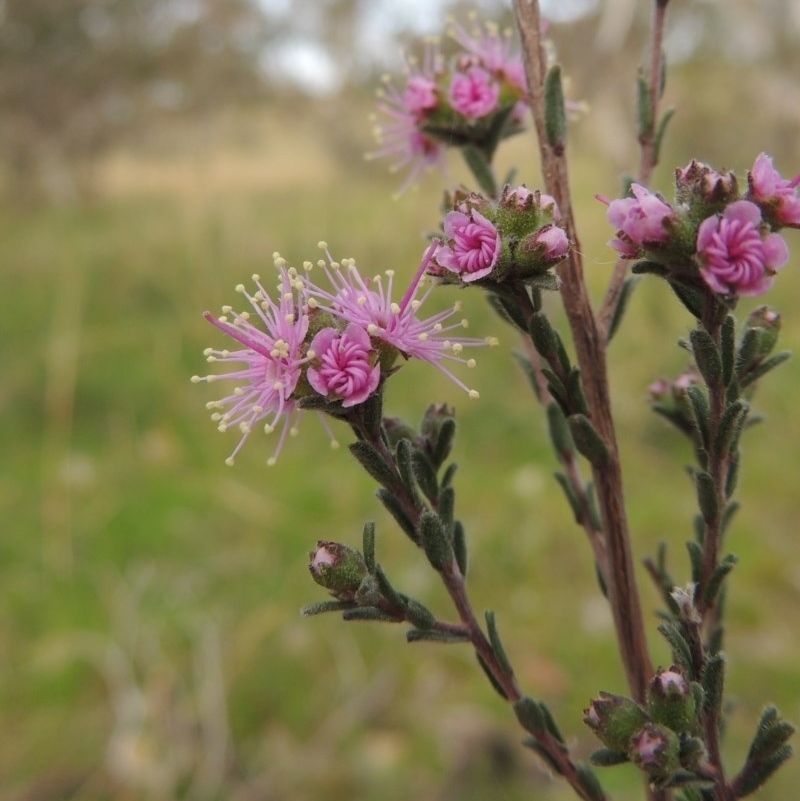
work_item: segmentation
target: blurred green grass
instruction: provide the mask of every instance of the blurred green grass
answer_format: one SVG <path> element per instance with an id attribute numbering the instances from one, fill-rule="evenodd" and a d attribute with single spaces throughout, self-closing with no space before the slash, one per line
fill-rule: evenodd
<path id="1" fill-rule="evenodd" d="M 271 470 L 264 465 L 273 443 L 254 437 L 231 470 L 223 464 L 236 439 L 216 433 L 203 405 L 213 394 L 187 380 L 204 369 L 202 348 L 219 340 L 199 314 L 233 300 L 233 285 L 269 268 L 274 249 L 294 263 L 316 256 L 317 239 L 373 271 L 392 267 L 410 277 L 437 216 L 437 179 L 396 202 L 387 200 L 397 181 L 350 163 L 332 170 L 312 157 L 301 182 L 204 183 L 202 162 L 183 185 L 114 192 L 105 202 L 65 208 L 6 208 L 0 220 L 0 348 L 4 377 L 0 392 L 0 513 L 4 522 L 0 546 L 0 796 L 21 799 L 77 798 L 458 799 L 570 798 L 521 748 L 512 716 L 487 686 L 466 649 L 407 645 L 399 628 L 344 624 L 335 617 L 300 620 L 299 607 L 323 595 L 306 577 L 306 553 L 320 537 L 358 544 L 364 519 L 377 519 L 379 558 L 397 585 L 449 617 L 443 593 L 378 504 L 345 449 L 329 453 L 325 434 L 311 416 Z M 540 415 L 506 347 L 482 354 L 471 381 L 482 393 L 478 403 L 418 365 L 406 366 L 387 391 L 387 412 L 417 420 L 431 400 L 458 407 L 458 512 L 471 539 L 472 594 L 476 609 L 494 608 L 525 691 L 549 701 L 580 754 L 594 749 L 580 713 L 596 690 L 623 691 L 608 614 L 595 588 L 590 556 L 551 476 L 555 468 Z M 741 761 L 762 703 L 773 699 L 789 719 L 800 720 L 800 655 L 796 619 L 800 589 L 798 420 L 794 410 L 800 386 L 792 361 L 767 380 L 756 401 L 770 420 L 747 437 L 741 486 L 742 508 L 728 546 L 741 557 L 729 601 L 730 765 Z M 647 384 L 684 366 L 675 342 L 691 325 L 662 284 L 643 282 L 610 355 L 637 557 L 652 553 L 660 539 L 670 540 L 673 574 L 686 576 L 684 549 L 694 509 L 683 467 L 691 455 L 645 406 Z M 573 161 L 576 205 L 591 288 L 600 296 L 613 264 L 594 191 L 614 195 L 617 177 L 591 147 Z M 800 283 L 795 255 L 768 300 L 785 312 L 784 346 L 800 344 Z M 491 316 L 479 297 L 461 293 L 474 334 L 497 334 L 512 348 L 514 335 Z M 619 798 L 639 797 L 638 778 L 622 767 L 602 777 Z M 759 797 L 785 800 L 800 779 L 795 762 Z M 271 142 L 270 164 L 298 158 L 291 133 Z M 529 166 L 531 142 L 518 140 L 506 158 Z M 652 632 L 658 600 L 639 571 Z M 652 637 L 656 662 L 667 663 L 667 649 Z M 535 186 L 536 170 L 523 167 L 520 178 Z"/>

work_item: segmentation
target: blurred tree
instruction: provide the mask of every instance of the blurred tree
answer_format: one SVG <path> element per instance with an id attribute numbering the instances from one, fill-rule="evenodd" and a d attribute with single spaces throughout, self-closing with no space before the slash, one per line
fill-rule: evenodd
<path id="1" fill-rule="evenodd" d="M 166 114 L 202 115 L 217 106 L 253 102 L 267 92 L 259 58 L 274 34 L 258 0 L 0 0 L 0 145 L 7 187 L 18 193 L 42 191 L 63 195 L 80 190 L 79 167 L 121 137 L 138 134 Z"/>

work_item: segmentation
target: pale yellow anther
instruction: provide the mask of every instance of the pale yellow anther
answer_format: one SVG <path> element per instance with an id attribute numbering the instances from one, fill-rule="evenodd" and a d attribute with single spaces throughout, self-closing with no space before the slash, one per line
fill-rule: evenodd
<path id="1" fill-rule="evenodd" d="M 246 311 L 243 311 L 239 316 L 241 320 L 246 322 L 250 320 L 250 313 Z"/>
<path id="2" fill-rule="evenodd" d="M 210 419 L 214 422 L 216 422 L 220 421 L 224 419 L 224 415 L 220 414 L 219 412 L 215 412 L 210 415 Z"/>
<path id="3" fill-rule="evenodd" d="M 476 365 L 476 361 L 474 358 L 470 358 L 472 359 L 467 360 L 466 364 L 468 368 L 474 368 Z"/>
<path id="4" fill-rule="evenodd" d="M 233 393 L 235 396 L 240 397 L 244 395 L 245 394 L 245 390 L 241 387 L 238 387 L 234 388 Z"/>
<path id="5" fill-rule="evenodd" d="M 454 343 L 452 347 L 452 350 L 454 354 L 460 354 L 463 350 L 463 345 L 460 343 Z"/>
<path id="6" fill-rule="evenodd" d="M 204 349 L 203 354 L 206 357 L 213 354 L 214 353 L 214 349 L 209 347 L 209 348 Z"/>
<path id="7" fill-rule="evenodd" d="M 468 395 L 469 399 L 476 400 L 480 398 L 479 392 L 473 389 L 474 390 L 469 390 Z"/>
<path id="8" fill-rule="evenodd" d="M 412 311 L 416 311 L 422 304 L 421 300 L 415 299 L 411 302 L 411 305 Z"/>
<path id="9" fill-rule="evenodd" d="M 393 301 L 390 305 L 390 311 L 394 314 L 399 314 L 400 312 L 400 307 L 398 303 L 394 302 Z"/>
<path id="10" fill-rule="evenodd" d="M 271 458 L 267 459 L 266 463 L 268 467 L 272 467 L 276 464 L 276 460 L 277 461 L 275 457 L 269 457 Z"/>
<path id="11" fill-rule="evenodd" d="M 236 285 L 235 290 L 237 293 L 244 294 L 245 292 L 245 288 L 244 284 L 241 283 Z"/>
<path id="12" fill-rule="evenodd" d="M 225 314 L 229 314 L 233 312 L 233 307 L 229 305 L 223 305 L 221 308 L 222 313 Z"/>
<path id="13" fill-rule="evenodd" d="M 314 298 L 310 298 L 308 301 L 308 306 L 310 309 L 314 309 L 318 308 L 319 304 L 317 300 Z"/>
<path id="14" fill-rule="evenodd" d="M 308 359 L 312 360 L 316 358 L 317 354 L 312 350 L 308 350 L 306 355 Z"/>
<path id="15" fill-rule="evenodd" d="M 361 307 L 365 306 L 367 302 L 367 298 L 366 297 L 362 295 L 357 300 L 357 305 L 361 306 Z"/>
<path id="16" fill-rule="evenodd" d="M 486 345 L 493 347 L 499 345 L 499 339 L 493 336 L 489 336 L 484 339 Z"/>
<path id="17" fill-rule="evenodd" d="M 261 414 L 263 411 L 263 407 L 260 405 L 256 404 L 252 406 L 252 411 L 254 415 L 256 415 Z"/>
<path id="18" fill-rule="evenodd" d="M 331 440 L 330 442 L 330 446 L 332 450 L 338 450 L 340 447 L 340 443 L 336 440 Z"/>
<path id="19" fill-rule="evenodd" d="M 217 426 L 217 430 L 223 433 L 227 432 L 227 424 L 224 422 L 219 422 L 221 423 Z"/>
<path id="20" fill-rule="evenodd" d="M 367 328 L 367 333 L 371 336 L 376 336 L 380 331 L 379 327 L 374 323 L 370 323 Z"/>
<path id="21" fill-rule="evenodd" d="M 229 457 L 225 459 L 225 464 L 231 468 L 234 464 L 234 459 L 233 457 Z"/>
<path id="22" fill-rule="evenodd" d="M 273 389 L 278 391 L 283 389 L 284 388 L 284 384 L 280 380 L 276 380 L 273 384 L 272 387 Z"/>
<path id="23" fill-rule="evenodd" d="M 465 329 L 469 327 L 469 321 L 465 318 L 460 321 L 460 326 Z"/>
<path id="24" fill-rule="evenodd" d="M 190 379 L 191 383 L 195 383 L 196 384 L 202 382 L 203 379 L 199 376 L 197 375 L 193 375 Z"/>
<path id="25" fill-rule="evenodd" d="M 212 375 L 208 375 L 205 379 L 207 383 L 214 383 L 219 377 L 220 376 Z"/>
<path id="26" fill-rule="evenodd" d="M 222 315 L 219 319 L 219 322 L 226 323 L 228 322 L 228 318 L 226 315 Z"/>
<path id="27" fill-rule="evenodd" d="M 269 434 L 273 433 L 275 429 L 274 425 L 268 423 L 266 424 L 265 424 L 263 429 L 265 434 Z"/>
<path id="28" fill-rule="evenodd" d="M 313 268 L 313 262 L 307 260 L 303 262 L 303 269 L 307 272 L 311 271 Z"/>
<path id="29" fill-rule="evenodd" d="M 290 437 L 294 437 L 298 436 L 300 430 L 296 427 L 292 427 L 289 431 L 289 435 Z"/>
<path id="30" fill-rule="evenodd" d="M 327 250 L 328 246 L 327 242 L 323 240 L 321 240 L 317 243 L 317 247 L 323 250 Z"/>
<path id="31" fill-rule="evenodd" d="M 214 363 L 218 360 L 216 356 L 212 354 L 213 355 L 208 355 L 206 358 L 207 363 Z"/>
<path id="32" fill-rule="evenodd" d="M 241 422 L 238 427 L 241 433 L 246 434 L 252 433 L 251 432 L 251 428 L 248 423 L 244 422 Z"/>
<path id="33" fill-rule="evenodd" d="M 390 278 L 394 277 L 395 273 L 395 271 L 391 269 L 389 269 L 385 271 L 385 275 Z"/>
<path id="34" fill-rule="evenodd" d="M 427 333 L 428 332 L 424 332 L 419 335 L 418 340 L 424 342 L 428 341 L 429 337 Z"/>
<path id="35" fill-rule="evenodd" d="M 316 263 L 318 267 L 322 267 L 321 268 L 326 266 L 326 261 L 323 259 L 319 259 Z"/>
<path id="36" fill-rule="evenodd" d="M 443 327 L 441 323 L 436 323 L 433 328 L 434 331 L 438 333 L 438 332 L 442 331 Z"/>

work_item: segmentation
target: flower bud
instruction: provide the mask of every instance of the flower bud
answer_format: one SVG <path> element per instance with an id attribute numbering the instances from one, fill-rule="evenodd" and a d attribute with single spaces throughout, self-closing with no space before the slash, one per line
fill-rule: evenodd
<path id="1" fill-rule="evenodd" d="M 691 732 L 696 726 L 696 715 L 695 702 L 690 684 L 677 667 L 673 666 L 668 670 L 659 668 L 648 689 L 648 710 L 653 720 L 668 727 L 676 732 Z"/>
<path id="2" fill-rule="evenodd" d="M 680 768 L 679 755 L 680 742 L 677 735 L 667 727 L 653 723 L 648 723 L 630 739 L 627 753 L 632 762 L 651 776 L 658 777 L 667 776 Z"/>
<path id="3" fill-rule="evenodd" d="M 775 347 L 780 332 L 781 322 L 780 314 L 767 306 L 760 306 L 749 315 L 745 323 L 745 329 L 758 329 L 759 333 L 757 350 L 754 356 L 759 362 L 767 357 Z"/>
<path id="4" fill-rule="evenodd" d="M 345 545 L 330 541 L 318 541 L 316 550 L 309 554 L 310 560 L 309 569 L 315 582 L 327 589 L 339 600 L 350 601 L 355 599 L 356 593 L 368 571 L 363 557 L 361 553 Z"/>
<path id="5" fill-rule="evenodd" d="M 592 701 L 589 708 L 584 711 L 584 721 L 608 749 L 619 752 L 626 752 L 633 735 L 640 731 L 649 718 L 645 710 L 631 699 L 601 691 L 599 697 Z"/>
<path id="6" fill-rule="evenodd" d="M 739 199 L 738 183 L 735 174 L 731 172 L 723 173 L 718 173 L 706 164 L 694 160 L 684 168 L 678 168 L 675 175 L 676 193 L 677 201 L 691 206 L 698 204 L 705 206 L 722 206 Z"/>

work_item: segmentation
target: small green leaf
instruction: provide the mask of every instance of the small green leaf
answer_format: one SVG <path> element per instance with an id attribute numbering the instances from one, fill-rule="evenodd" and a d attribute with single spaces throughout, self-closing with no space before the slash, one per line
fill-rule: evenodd
<path id="1" fill-rule="evenodd" d="M 427 509 L 421 515 L 419 527 L 422 544 L 431 566 L 438 571 L 444 570 L 453 560 L 453 553 L 446 530 L 437 514 Z"/>
<path id="2" fill-rule="evenodd" d="M 705 712 L 714 717 L 718 717 L 722 706 L 725 666 L 726 659 L 724 653 L 720 652 L 709 656 L 702 672 L 701 681 L 705 694 Z"/>
<path id="3" fill-rule="evenodd" d="M 694 478 L 697 494 L 699 508 L 703 518 L 706 523 L 710 523 L 718 518 L 719 506 L 717 495 L 717 489 L 714 483 L 712 476 L 706 472 L 701 470 L 694 470 Z"/>
<path id="4" fill-rule="evenodd" d="M 397 623 L 402 621 L 403 617 L 396 617 L 379 608 L 366 606 L 354 608 L 343 612 L 342 618 L 346 621 L 390 622 L 391 623 Z"/>
<path id="5" fill-rule="evenodd" d="M 477 660 L 492 686 L 495 690 L 504 700 L 508 700 L 508 697 L 505 691 L 499 683 L 481 655 L 476 650 L 475 653 Z"/>
<path id="6" fill-rule="evenodd" d="M 713 605 L 716 601 L 724 580 L 733 569 L 738 561 L 738 557 L 730 553 L 718 564 L 714 570 L 704 591 L 704 600 L 707 605 Z"/>
<path id="7" fill-rule="evenodd" d="M 531 337 L 533 343 L 538 353 L 549 362 L 553 363 L 558 351 L 557 335 L 545 313 L 541 311 L 533 314 L 529 322 L 528 331 Z"/>
<path id="8" fill-rule="evenodd" d="M 462 576 L 466 577 L 468 569 L 468 550 L 465 531 L 463 525 L 460 520 L 455 520 L 453 524 L 453 549 L 456 562 Z"/>
<path id="9" fill-rule="evenodd" d="M 660 155 L 664 137 L 669 123 L 675 112 L 675 107 L 667 107 L 664 111 L 659 121 L 653 143 L 653 166 L 657 165 L 660 161 Z"/>
<path id="10" fill-rule="evenodd" d="M 545 127 L 548 144 L 557 152 L 563 151 L 567 138 L 567 121 L 561 77 L 561 70 L 559 65 L 555 64 L 549 69 L 545 78 L 544 94 L 545 108 Z"/>
<path id="11" fill-rule="evenodd" d="M 544 718 L 539 703 L 528 696 L 524 696 L 513 704 L 513 708 L 520 725 L 528 732 L 536 737 L 540 737 L 545 733 L 546 729 Z"/>
<path id="12" fill-rule="evenodd" d="M 397 443 L 395 450 L 395 462 L 404 486 L 411 497 L 414 504 L 418 505 L 420 501 L 412 460 L 413 445 L 408 439 L 402 438 Z"/>
<path id="13" fill-rule="evenodd" d="M 589 757 L 591 763 L 599 767 L 609 767 L 621 764 L 629 761 L 627 755 L 623 752 L 615 751 L 604 747 L 596 750 Z"/>
<path id="14" fill-rule="evenodd" d="M 375 522 L 369 521 L 364 524 L 362 539 L 362 549 L 363 555 L 367 569 L 371 574 L 375 569 Z"/>
<path id="15" fill-rule="evenodd" d="M 307 617 L 313 616 L 328 612 L 342 611 L 354 607 L 354 602 L 350 601 L 328 600 L 315 603 L 305 606 L 301 610 L 301 615 Z"/>
<path id="16" fill-rule="evenodd" d="M 640 71 L 637 76 L 636 91 L 637 133 L 640 141 L 644 139 L 652 133 L 654 124 L 653 113 L 653 100 L 648 81 L 644 73 Z"/>
<path id="17" fill-rule="evenodd" d="M 703 569 L 703 550 L 701 544 L 696 541 L 689 540 L 686 544 L 690 557 L 692 582 L 698 585 L 701 580 Z"/>
<path id="18" fill-rule="evenodd" d="M 792 355 L 790 351 L 783 351 L 763 362 L 757 367 L 749 371 L 741 380 L 741 388 L 743 389 L 750 385 L 776 367 L 789 359 Z"/>
<path id="19" fill-rule="evenodd" d="M 571 458 L 575 451 L 575 447 L 566 418 L 561 408 L 555 401 L 551 401 L 546 408 L 550 436 L 553 447 L 560 461 L 563 462 Z"/>
<path id="20" fill-rule="evenodd" d="M 714 386 L 721 382 L 723 373 L 721 356 L 718 347 L 709 333 L 703 329 L 693 329 L 690 334 L 690 340 L 695 361 L 702 376 L 708 386 Z"/>
<path id="21" fill-rule="evenodd" d="M 703 390 L 698 385 L 691 385 L 683 391 L 688 401 L 693 415 L 697 437 L 697 444 L 705 450 L 708 450 L 709 442 L 710 416 L 710 411 L 707 398 Z"/>
<path id="22" fill-rule="evenodd" d="M 432 629 L 411 629 L 406 632 L 406 638 L 409 643 L 425 641 L 447 644 L 458 644 L 468 642 L 470 637 L 466 634 L 461 635 L 451 632 Z"/>
<path id="23" fill-rule="evenodd" d="M 353 455 L 371 477 L 385 488 L 390 489 L 397 484 L 397 477 L 392 468 L 373 445 L 363 440 L 358 440 L 348 446 Z"/>
<path id="24" fill-rule="evenodd" d="M 489 638 L 492 648 L 497 659 L 504 671 L 509 674 L 514 673 L 499 635 L 493 610 L 486 610 L 485 617 Z"/>
<path id="25" fill-rule="evenodd" d="M 451 452 L 457 428 L 455 419 L 451 416 L 443 421 L 439 427 L 437 439 L 433 445 L 430 457 L 432 463 L 435 470 L 439 470 Z"/>
<path id="26" fill-rule="evenodd" d="M 714 443 L 715 450 L 720 455 L 724 456 L 736 451 L 741 433 L 744 427 L 750 407 L 746 400 L 740 398 L 727 406 L 720 421 Z"/>
<path id="27" fill-rule="evenodd" d="M 498 193 L 498 189 L 491 163 L 482 150 L 471 144 L 462 147 L 461 150 L 464 160 L 471 172 L 481 190 L 490 197 L 496 197 Z"/>
<path id="28" fill-rule="evenodd" d="M 697 291 L 686 286 L 678 281 L 669 281 L 670 286 L 676 296 L 693 317 L 699 320 L 702 316 L 703 304 L 703 296 Z"/>
<path id="29" fill-rule="evenodd" d="M 419 538 L 417 532 L 413 523 L 407 514 L 405 508 L 395 495 L 385 489 L 381 488 L 376 493 L 376 495 L 404 533 L 416 544 L 419 544 Z"/>
<path id="30" fill-rule="evenodd" d="M 508 299 L 495 293 L 488 293 L 486 297 L 489 304 L 494 310 L 500 318 L 513 325 L 523 332 L 528 333 L 528 325 L 517 304 L 513 303 Z"/>
<path id="31" fill-rule="evenodd" d="M 606 801 L 606 796 L 596 775 L 585 763 L 577 763 L 575 766 L 576 775 L 580 784 L 590 801 Z"/>
<path id="32" fill-rule="evenodd" d="M 429 458 L 423 452 L 414 447 L 411 457 L 413 473 L 417 484 L 430 503 L 436 503 L 439 493 L 438 482 L 435 469 Z"/>
<path id="33" fill-rule="evenodd" d="M 683 635 L 677 627 L 673 623 L 665 622 L 658 626 L 658 630 L 665 638 L 671 646 L 673 661 L 682 668 L 687 675 L 692 676 L 694 671 L 690 648 Z"/>
<path id="34" fill-rule="evenodd" d="M 589 411 L 588 404 L 582 386 L 580 368 L 574 367 L 568 370 L 566 388 L 568 395 L 568 401 L 570 405 L 570 409 L 588 416 Z"/>
<path id="35" fill-rule="evenodd" d="M 603 466 L 609 461 L 609 453 L 605 443 L 600 435 L 586 416 L 582 414 L 572 414 L 567 419 L 572 437 L 579 452 L 595 466 Z"/>
<path id="36" fill-rule="evenodd" d="M 418 629 L 423 630 L 430 630 L 436 623 L 436 619 L 433 613 L 417 600 L 413 599 L 408 599 L 406 609 L 406 619 Z"/>

